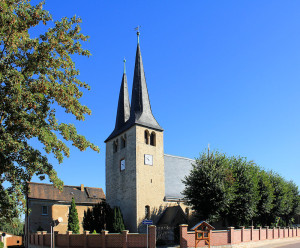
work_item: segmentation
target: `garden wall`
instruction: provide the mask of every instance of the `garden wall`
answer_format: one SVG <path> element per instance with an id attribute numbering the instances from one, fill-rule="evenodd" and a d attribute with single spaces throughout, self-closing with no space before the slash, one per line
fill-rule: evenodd
<path id="1" fill-rule="evenodd" d="M 240 229 L 234 229 L 234 227 L 229 227 L 228 230 L 216 231 L 211 231 L 211 246 L 217 246 L 226 245 L 239 244 L 249 242 L 259 241 L 266 240 L 279 239 L 295 237 L 300 237 L 300 228 L 272 228 L 266 227 L 264 228 L 254 229 L 254 227 L 250 227 L 248 230 L 243 227 Z M 195 232 L 191 231 L 192 232 L 188 231 L 188 225 L 180 225 L 180 247 L 182 248 L 191 247 L 195 247 Z M 198 243 L 197 247 L 202 247 L 206 244 L 202 241 Z"/>
<path id="2" fill-rule="evenodd" d="M 140 248 L 147 247 L 147 234 L 142 234 L 130 233 L 126 230 L 119 234 L 111 234 L 107 232 L 109 231 L 104 231 L 100 234 L 91 234 L 87 231 L 84 232 L 84 234 L 73 234 L 69 231 L 65 234 L 61 234 L 55 233 L 55 247 L 58 248 L 117 248 Z M 41 248 L 51 245 L 51 234 L 44 232 L 38 232 L 34 234 L 30 234 L 29 243 L 29 247 Z M 155 248 L 156 244 L 156 226 L 149 226 L 149 233 L 148 244 L 149 248 Z"/>

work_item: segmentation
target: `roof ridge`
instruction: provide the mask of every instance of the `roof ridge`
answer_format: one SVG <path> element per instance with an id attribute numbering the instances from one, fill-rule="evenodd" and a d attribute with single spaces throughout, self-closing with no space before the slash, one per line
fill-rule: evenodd
<path id="1" fill-rule="evenodd" d="M 41 185 L 54 186 L 54 184 L 44 183 L 30 182 L 26 182 L 29 184 L 37 184 Z M 63 185 L 63 187 L 73 187 L 78 188 L 82 187 L 80 185 L 76 186 L 72 185 Z M 99 187 L 100 188 L 96 187 L 92 187 L 84 186 L 84 188 L 89 188 L 98 189 L 102 189 L 103 191 L 103 188 Z"/>
<path id="2" fill-rule="evenodd" d="M 164 154 L 164 156 L 172 157 L 177 158 L 188 160 L 196 162 L 195 161 L 197 160 L 189 158 L 181 156 L 174 155 L 168 154 Z"/>

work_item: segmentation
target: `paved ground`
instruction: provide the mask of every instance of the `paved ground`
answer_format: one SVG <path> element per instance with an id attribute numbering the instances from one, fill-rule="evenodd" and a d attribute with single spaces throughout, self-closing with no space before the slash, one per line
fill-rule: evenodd
<path id="1" fill-rule="evenodd" d="M 257 248 L 300 248 L 300 240 L 295 240 L 291 241 L 282 242 L 275 244 L 276 243 L 272 244 L 266 244 L 261 246 L 257 246 Z"/>

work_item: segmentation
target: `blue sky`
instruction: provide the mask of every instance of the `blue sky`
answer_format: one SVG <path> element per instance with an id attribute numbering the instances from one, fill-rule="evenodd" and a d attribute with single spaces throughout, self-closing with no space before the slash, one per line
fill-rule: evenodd
<path id="1" fill-rule="evenodd" d="M 100 147 L 100 154 L 89 150 L 83 152 L 71 147 L 71 156 L 60 165 L 50 156 L 56 170 L 66 185 L 81 185 L 105 188 L 105 140 L 114 128 L 120 84 L 122 76 L 124 55 L 126 60 L 129 91 L 131 96 L 132 83 L 136 44 L 136 35 L 133 28 L 141 24 L 140 44 L 153 114 L 164 129 L 164 153 L 192 158 L 198 157 L 200 152 L 204 151 L 209 143 L 212 149 L 216 149 L 229 155 L 239 155 L 255 161 L 259 165 L 267 170 L 273 170 L 300 186 L 299 168 L 300 154 L 300 98 L 300 26 L 300 1 L 222 1 L 95 1 L 47 0 L 44 8 L 51 12 L 55 21 L 65 16 L 71 17 L 75 14 L 83 19 L 82 32 L 90 36 L 89 42 L 83 45 L 93 53 L 89 59 L 77 57 L 73 58 L 80 72 L 80 79 L 87 82 L 91 87 L 91 91 L 85 91 L 81 102 L 91 108 L 93 116 L 88 116 L 84 122 L 78 122 L 71 116 L 59 110 L 60 121 L 76 124 L 78 131 Z"/>

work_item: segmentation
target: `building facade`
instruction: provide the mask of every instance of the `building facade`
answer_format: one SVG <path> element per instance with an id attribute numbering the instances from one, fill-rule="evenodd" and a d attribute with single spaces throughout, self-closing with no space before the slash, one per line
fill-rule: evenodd
<path id="1" fill-rule="evenodd" d="M 80 226 L 80 233 L 83 233 L 83 229 L 82 225 L 84 213 L 87 209 L 106 199 L 103 190 L 99 188 L 84 187 L 84 185 L 78 186 L 64 186 L 63 191 L 60 191 L 51 184 L 34 183 L 30 182 L 28 183 L 29 193 L 27 197 L 27 204 L 28 212 L 25 219 L 26 223 L 27 234 L 36 232 L 37 231 L 45 231 L 50 232 L 51 227 L 51 223 L 59 218 L 62 218 L 62 222 L 55 226 L 54 230 L 64 234 L 67 231 L 69 210 L 71 203 L 73 197 L 76 204 Z"/>

